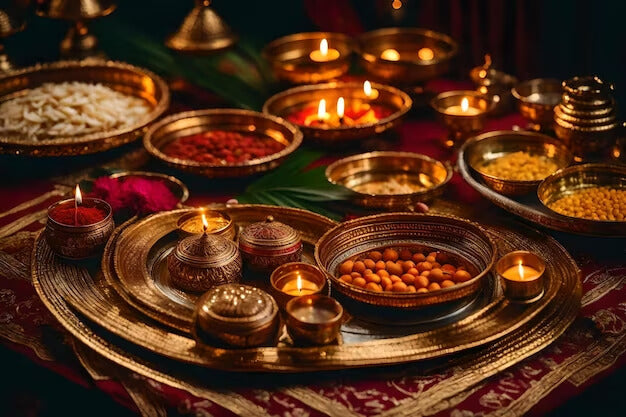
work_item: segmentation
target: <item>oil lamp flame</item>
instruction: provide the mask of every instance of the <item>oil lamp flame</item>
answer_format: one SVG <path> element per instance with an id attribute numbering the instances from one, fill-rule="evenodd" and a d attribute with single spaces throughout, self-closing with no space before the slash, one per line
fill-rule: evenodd
<path id="1" fill-rule="evenodd" d="M 418 55 L 419 59 L 426 61 L 432 60 L 434 57 L 434 53 L 432 49 L 427 47 L 425 47 L 418 50 Z"/>
<path id="2" fill-rule="evenodd" d="M 303 292 L 302 291 L 302 279 L 300 275 L 300 274 L 297 275 L 296 286 L 297 288 L 299 293 Z"/>
<path id="3" fill-rule="evenodd" d="M 319 47 L 321 55 L 325 57 L 328 55 L 328 42 L 326 38 L 323 38 L 320 42 L 320 47 Z"/>
<path id="4" fill-rule="evenodd" d="M 400 54 L 397 50 L 393 49 L 385 49 L 381 54 L 381 58 L 386 60 L 389 61 L 399 61 L 400 59 Z"/>
<path id="5" fill-rule="evenodd" d="M 522 261 L 519 261 L 518 266 L 518 272 L 521 279 L 524 279 L 524 269 L 522 263 Z"/>
<path id="6" fill-rule="evenodd" d="M 463 98 L 461 102 L 461 109 L 463 112 L 467 112 L 469 108 L 469 102 L 467 98 Z"/>
<path id="7" fill-rule="evenodd" d="M 82 195 L 80 190 L 79 185 L 76 185 L 75 192 L 75 205 L 81 205 L 82 203 Z"/>
<path id="8" fill-rule="evenodd" d="M 318 110 L 317 112 L 318 118 L 319 120 L 323 120 L 326 114 L 326 101 L 325 99 L 321 99 L 318 106 Z"/>
<path id="9" fill-rule="evenodd" d="M 364 83 L 363 88 L 365 94 L 368 98 L 372 93 L 372 88 L 371 84 L 367 79 Z"/>
<path id="10" fill-rule="evenodd" d="M 205 214 L 206 213 L 202 213 L 201 215 L 203 226 L 203 232 L 206 233 L 208 229 L 209 226 L 208 221 Z"/>
<path id="11" fill-rule="evenodd" d="M 337 114 L 340 119 L 342 119 L 344 116 L 345 105 L 343 97 L 339 97 L 337 101 Z"/>

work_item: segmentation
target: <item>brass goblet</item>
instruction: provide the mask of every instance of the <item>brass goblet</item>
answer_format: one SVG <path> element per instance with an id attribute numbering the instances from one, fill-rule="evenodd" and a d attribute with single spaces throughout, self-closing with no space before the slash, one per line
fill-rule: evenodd
<path id="1" fill-rule="evenodd" d="M 60 45 L 61 56 L 68 58 L 84 58 L 101 55 L 97 50 L 97 39 L 89 30 L 87 24 L 88 21 L 108 15 L 116 9 L 116 3 L 112 0 L 39 0 L 37 4 L 36 12 L 38 16 L 54 19 L 64 20 L 73 22 Z"/>

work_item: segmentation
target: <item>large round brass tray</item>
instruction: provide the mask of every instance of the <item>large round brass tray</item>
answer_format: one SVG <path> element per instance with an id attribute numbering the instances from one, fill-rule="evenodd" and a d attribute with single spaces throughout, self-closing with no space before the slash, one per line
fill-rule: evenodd
<path id="1" fill-rule="evenodd" d="M 535 193 L 521 196 L 505 196 L 489 188 L 477 172 L 471 169 L 467 149 L 475 139 L 470 139 L 459 149 L 458 167 L 459 171 L 467 183 L 484 197 L 505 210 L 535 224 L 554 230 L 585 235 L 611 237 L 626 237 L 624 222 L 605 222 L 585 221 L 560 215 L 554 212 L 543 205 Z M 615 169 L 623 171 L 620 167 Z"/>
<path id="2" fill-rule="evenodd" d="M 97 267 L 66 263 L 55 257 L 41 236 L 36 242 L 33 260 L 33 277 L 36 289 L 44 302 L 62 324 L 83 342 L 111 359 L 140 372 L 163 377 L 157 370 L 169 369 L 153 354 L 141 349 L 136 351 L 138 356 L 154 358 L 155 371 L 122 351 L 138 349 L 133 344 L 169 358 L 198 365 L 233 371 L 268 371 L 285 372 L 312 371 L 391 364 L 433 358 L 467 349 L 498 340 L 484 348 L 489 350 L 502 348 L 501 354 L 507 353 L 507 363 L 512 364 L 535 352 L 561 334 L 577 314 L 580 304 L 581 290 L 578 270 L 573 260 L 558 243 L 538 232 L 530 230 L 519 233 L 512 229 L 488 229 L 497 241 L 502 252 L 518 249 L 527 249 L 540 253 L 548 259 L 546 294 L 540 301 L 531 305 L 514 305 L 498 295 L 493 301 L 460 320 L 437 328 L 400 337 L 351 342 L 344 340 L 341 344 L 322 347 L 269 347 L 234 350 L 198 345 L 190 338 L 177 332 L 170 331 L 132 308 L 109 286 Z M 68 305 L 72 306 L 89 320 L 78 318 Z M 259 207 L 249 206 L 238 210 L 261 211 Z M 97 326 L 93 331 L 90 321 L 102 326 L 106 331 Z M 119 336 L 133 343 L 128 344 Z"/>
<path id="3" fill-rule="evenodd" d="M 0 101 L 4 101 L 23 94 L 29 89 L 50 82 L 57 83 L 71 81 L 79 81 L 89 83 L 100 83 L 121 92 L 143 98 L 152 106 L 152 110 L 139 121 L 132 125 L 113 130 L 98 132 L 80 136 L 62 137 L 36 141 L 27 141 L 15 136 L 0 136 L 0 154 L 9 154 L 35 156 L 59 156 L 80 155 L 100 152 L 132 142 L 144 134 L 150 124 L 163 114 L 169 105 L 170 97 L 169 89 L 165 81 L 155 74 L 141 68 L 120 62 L 98 61 L 63 61 L 47 64 L 42 64 L 13 71 L 0 78 Z"/>

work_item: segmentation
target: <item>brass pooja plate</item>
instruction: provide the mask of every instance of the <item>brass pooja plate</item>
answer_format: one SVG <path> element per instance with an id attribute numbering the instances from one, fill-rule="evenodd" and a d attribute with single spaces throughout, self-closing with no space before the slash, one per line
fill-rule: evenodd
<path id="1" fill-rule="evenodd" d="M 508 366 L 532 354 L 560 335 L 576 316 L 580 305 L 581 289 L 578 269 L 569 255 L 556 241 L 538 232 L 527 229 L 519 233 L 506 228 L 487 229 L 498 244 L 500 254 L 516 249 L 525 249 L 540 253 L 550 261 L 546 273 L 546 290 L 543 298 L 532 305 L 515 305 L 498 295 L 490 303 L 451 323 L 441 323 L 438 327 L 422 331 L 411 329 L 411 334 L 372 340 L 375 336 L 353 341 L 344 339 L 339 345 L 303 348 L 286 346 L 245 349 L 226 349 L 197 344 L 190 337 L 168 330 L 131 307 L 114 291 L 95 265 L 65 263 L 53 255 L 43 238 L 39 237 L 35 245 L 33 261 L 33 277 L 36 289 L 47 306 L 66 328 L 83 342 L 115 361 L 139 372 L 166 380 L 164 373 L 172 372 L 172 367 L 162 367 L 163 361 L 143 350 L 136 351 L 133 344 L 175 360 L 218 369 L 237 371 L 303 372 L 401 363 L 437 357 L 471 348 L 499 339 L 498 343 L 489 344 L 485 349 L 490 351 L 502 347 L 497 367 Z M 91 330 L 89 322 L 77 317 L 67 304 L 106 330 Z M 260 211 L 260 206 L 244 206 L 234 209 L 251 212 Z M 145 357 L 152 360 L 153 368 L 146 365 Z M 128 344 L 110 333 L 132 342 Z M 125 349 L 136 352 L 138 356 L 127 353 Z M 487 361 L 484 365 L 489 368 L 494 365 Z"/>
<path id="2" fill-rule="evenodd" d="M 143 98 L 152 106 L 152 110 L 135 124 L 108 131 L 96 132 L 85 135 L 31 141 L 23 140 L 15 136 L 0 136 L 0 154 L 9 154 L 33 156 L 64 156 L 89 154 L 104 151 L 136 140 L 145 133 L 149 125 L 162 115 L 169 106 L 170 98 L 169 88 L 163 79 L 149 71 L 125 63 L 109 61 L 90 60 L 88 61 L 62 61 L 46 64 L 42 64 L 13 71 L 0 78 L 0 101 L 4 101 L 20 95 L 30 89 L 48 82 L 60 83 L 70 81 L 79 81 L 89 83 L 100 83 L 121 92 Z"/>
<path id="3" fill-rule="evenodd" d="M 467 183 L 484 197 L 505 210 L 535 224 L 554 230 L 585 235 L 611 237 L 626 237 L 626 222 L 606 222 L 586 220 L 564 216 L 553 211 L 542 204 L 536 193 L 521 196 L 511 197 L 500 194 L 487 186 L 479 174 L 471 169 L 468 158 L 467 147 L 472 143 L 468 141 L 459 151 L 458 166 L 459 171 Z M 613 177 L 612 184 L 621 182 L 623 188 L 626 169 L 618 165 L 613 165 L 606 175 Z M 586 186 L 597 185 L 609 185 L 605 178 L 600 181 L 598 175 L 581 175 Z M 561 172 L 568 170 L 578 172 L 582 168 L 574 166 L 557 172 L 551 176 L 557 178 Z M 551 182 L 548 177 L 544 182 Z M 547 195 L 541 198 L 547 199 Z"/>
<path id="4" fill-rule="evenodd" d="M 143 139 L 145 149 L 155 158 L 179 170 L 212 178 L 230 178 L 248 176 L 264 172 L 276 168 L 293 152 L 299 147 L 302 141 L 302 134 L 296 126 L 282 119 L 269 115 L 247 110 L 231 109 L 208 109 L 191 111 L 173 114 L 162 119 L 150 127 Z M 226 164 L 218 164 L 177 158 L 165 154 L 161 149 L 168 144 L 178 138 L 216 129 L 239 132 L 243 134 L 257 134 L 279 142 L 286 146 L 278 152 L 261 158 L 252 159 L 240 163 Z"/>

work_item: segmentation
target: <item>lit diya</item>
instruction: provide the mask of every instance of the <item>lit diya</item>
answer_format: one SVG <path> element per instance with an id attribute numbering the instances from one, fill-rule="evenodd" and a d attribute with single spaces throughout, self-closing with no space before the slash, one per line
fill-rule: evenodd
<path id="1" fill-rule="evenodd" d="M 284 307 L 289 300 L 296 297 L 320 293 L 326 285 L 326 278 L 323 272 L 318 268 L 312 265 L 301 262 L 292 262 L 284 264 L 273 271 L 270 278 L 270 282 L 272 289 L 272 294 L 280 306 Z"/>
<path id="2" fill-rule="evenodd" d="M 441 75 L 448 71 L 451 59 L 457 54 L 458 47 L 455 41 L 448 36 L 434 31 L 416 28 L 387 28 L 367 32 L 358 38 L 360 62 L 361 66 L 374 78 L 395 85 L 411 85 L 421 83 Z"/>
<path id="3" fill-rule="evenodd" d="M 111 207 L 106 201 L 95 198 L 83 198 L 78 184 L 75 190 L 75 197 L 55 203 L 48 208 L 48 220 L 44 233 L 47 241 L 52 250 L 61 257 L 72 259 L 81 259 L 90 257 L 99 253 L 104 247 L 115 226 L 113 220 Z"/>
<path id="4" fill-rule="evenodd" d="M 341 82 L 298 87 L 287 90 L 270 98 L 264 105 L 264 112 L 282 117 L 298 125 L 303 132 L 304 136 L 319 142 L 332 144 L 370 137 L 396 127 L 412 105 L 412 101 L 407 94 L 396 88 L 366 81 L 362 84 L 354 82 Z"/>
<path id="5" fill-rule="evenodd" d="M 197 211 L 192 211 L 181 216 L 177 222 L 178 232 L 181 237 L 185 237 L 206 233 L 224 237 L 231 240 L 235 238 L 236 232 L 232 220 L 228 214 L 215 210 L 207 210 L 201 209 Z M 206 232 L 204 225 L 203 214 L 207 221 Z"/>
<path id="6" fill-rule="evenodd" d="M 306 84 L 322 82 L 337 78 L 347 73 L 350 65 L 350 58 L 354 48 L 353 41 L 348 36 L 339 33 L 317 32 L 294 34 L 277 39 L 266 46 L 263 51 L 263 55 L 269 62 L 277 78 L 293 84 Z"/>
<path id="7" fill-rule="evenodd" d="M 521 302 L 532 302 L 538 300 L 543 294 L 544 290 L 543 277 L 546 266 L 545 261 L 535 254 L 527 251 L 515 251 L 507 254 L 500 259 L 496 264 L 496 272 L 501 278 L 504 285 L 504 293 L 510 300 Z"/>

